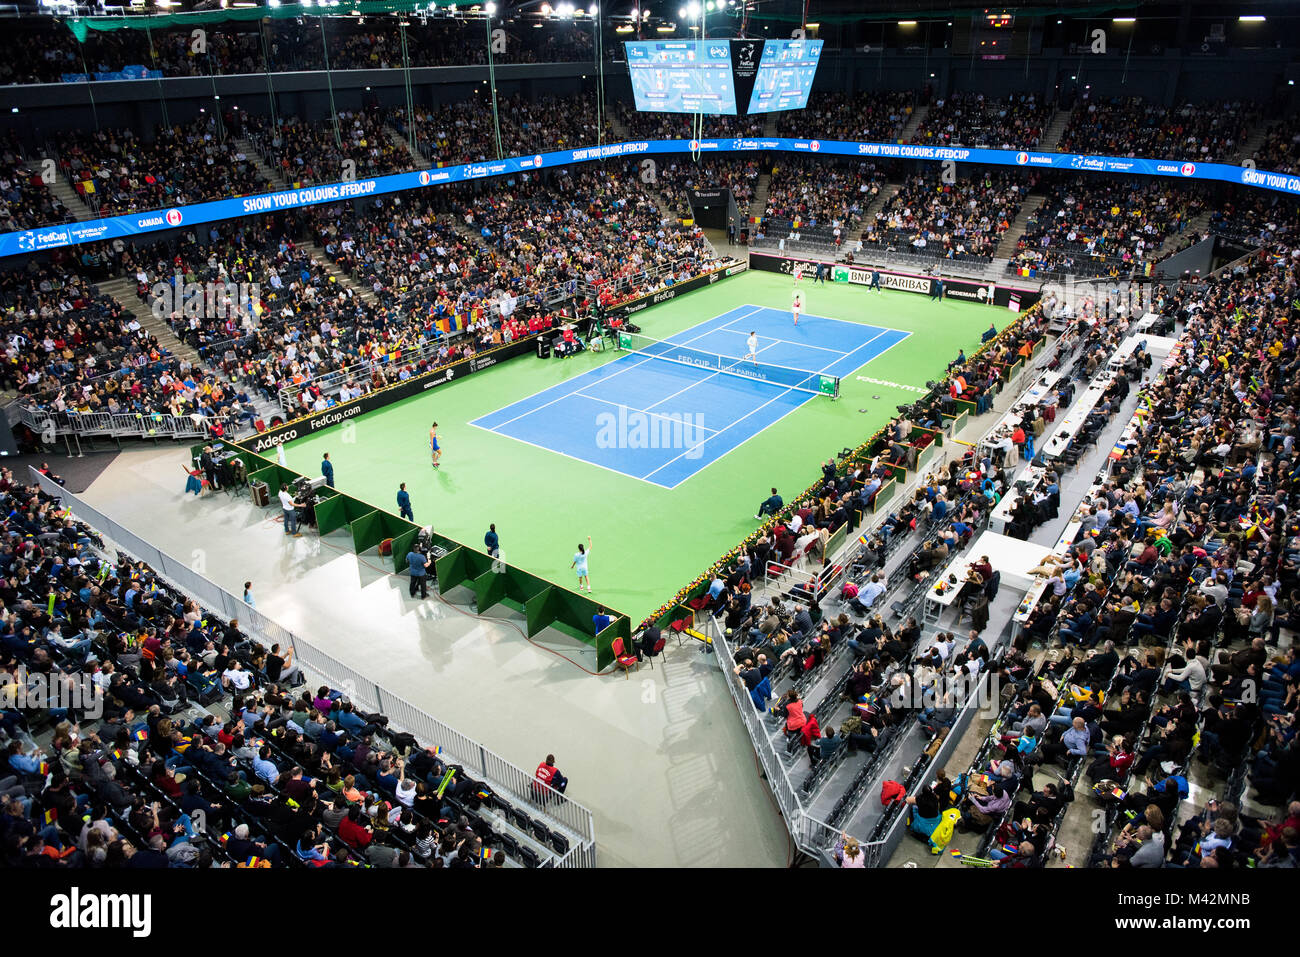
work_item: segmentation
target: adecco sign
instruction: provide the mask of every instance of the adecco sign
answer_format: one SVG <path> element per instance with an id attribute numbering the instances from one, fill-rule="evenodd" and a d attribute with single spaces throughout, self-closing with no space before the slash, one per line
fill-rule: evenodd
<path id="1" fill-rule="evenodd" d="M 481 354 L 477 354 L 423 374 L 333 408 L 285 423 L 238 443 L 257 453 L 330 428 L 393 403 L 493 366 L 509 358 L 535 351 L 535 334 Z"/>

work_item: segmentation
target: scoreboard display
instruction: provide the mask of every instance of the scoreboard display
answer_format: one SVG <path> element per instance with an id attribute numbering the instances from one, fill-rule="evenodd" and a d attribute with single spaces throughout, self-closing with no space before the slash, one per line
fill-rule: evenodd
<path id="1" fill-rule="evenodd" d="M 766 40 L 754 81 L 753 91 L 748 106 L 748 114 L 764 113 L 805 108 L 822 51 L 823 40 Z"/>
<path id="2" fill-rule="evenodd" d="M 626 52 L 636 109 L 645 112 L 702 113 L 716 115 L 737 115 L 737 105 L 733 79 L 730 45 L 727 40 L 680 40 L 676 41 L 635 41 L 626 43 Z"/>

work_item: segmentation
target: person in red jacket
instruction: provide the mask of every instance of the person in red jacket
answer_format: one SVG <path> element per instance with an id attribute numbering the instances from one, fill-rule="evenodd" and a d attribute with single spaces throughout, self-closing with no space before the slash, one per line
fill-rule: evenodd
<path id="1" fill-rule="evenodd" d="M 543 762 L 538 765 L 535 774 L 536 780 L 558 792 L 564 793 L 567 787 L 568 780 L 555 765 L 555 758 L 553 754 L 548 754 Z"/>
<path id="2" fill-rule="evenodd" d="M 362 815 L 359 807 L 354 806 L 348 811 L 348 816 L 341 821 L 338 828 L 338 834 L 341 841 L 350 848 L 363 851 L 373 839 L 373 835 L 368 825 L 362 823 Z"/>

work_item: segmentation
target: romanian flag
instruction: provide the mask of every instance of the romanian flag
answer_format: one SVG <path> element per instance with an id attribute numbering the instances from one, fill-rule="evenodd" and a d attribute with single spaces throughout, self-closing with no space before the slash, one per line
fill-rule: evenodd
<path id="1" fill-rule="evenodd" d="M 232 836 L 231 832 L 223 832 L 219 838 L 220 843 L 224 844 L 229 841 Z"/>
<path id="2" fill-rule="evenodd" d="M 480 854 L 480 859 L 481 863 L 488 863 L 492 857 L 490 851 L 485 844 L 481 849 Z"/>
<path id="3" fill-rule="evenodd" d="M 440 756 L 443 750 L 440 745 L 434 745 L 432 748 L 432 753 L 434 757 Z"/>
<path id="4" fill-rule="evenodd" d="M 868 535 L 865 533 L 858 537 L 858 542 L 863 545 L 869 545 Z"/>
<path id="5" fill-rule="evenodd" d="M 143 742 L 148 740 L 149 735 L 146 729 L 143 728 L 134 732 L 135 740 Z"/>
<path id="6" fill-rule="evenodd" d="M 440 331 L 445 334 L 450 331 L 449 319 L 445 314 L 436 318 L 435 324 Z"/>
<path id="7" fill-rule="evenodd" d="M 57 819 L 57 810 L 51 806 L 44 811 L 43 820 L 46 825 L 53 825 Z"/>
<path id="8" fill-rule="evenodd" d="M 481 788 L 476 792 L 476 796 L 481 799 L 486 799 L 490 796 L 490 792 L 483 788 Z"/>
<path id="9" fill-rule="evenodd" d="M 1123 441 L 1119 441 L 1114 446 L 1107 457 L 1112 460 L 1118 460 L 1122 458 L 1126 450 L 1126 446 Z"/>

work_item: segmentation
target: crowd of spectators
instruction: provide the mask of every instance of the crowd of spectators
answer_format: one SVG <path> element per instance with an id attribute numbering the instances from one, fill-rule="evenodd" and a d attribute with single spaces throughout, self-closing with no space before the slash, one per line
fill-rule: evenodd
<path id="1" fill-rule="evenodd" d="M 1134 182 L 1078 175 L 1070 180 L 1052 183 L 1042 206 L 1030 216 L 1009 267 L 1013 270 L 1026 266 L 1081 275 L 1117 275 L 1144 271 L 1168 236 L 1181 232 L 1205 205 L 1201 193 L 1182 184 L 1177 187 L 1158 182 Z"/>
<path id="2" fill-rule="evenodd" d="M 340 181 L 349 178 L 362 179 L 411 169 L 413 165 L 409 150 L 389 137 L 381 111 L 364 109 L 356 111 L 339 111 L 335 117 L 316 121 L 307 121 L 297 117 L 279 117 L 275 121 L 267 117 L 244 116 L 247 138 L 269 166 L 291 185 L 308 185 Z"/>
<path id="3" fill-rule="evenodd" d="M 69 211 L 47 187 L 39 169 L 23 159 L 20 147 L 12 133 L 0 151 L 0 230 L 15 231 L 38 226 L 68 222 L 74 220 Z"/>
<path id="4" fill-rule="evenodd" d="M 700 138 L 746 137 L 750 138 L 762 135 L 764 115 L 747 116 L 704 115 L 702 119 L 702 132 L 698 134 L 694 128 L 697 118 L 695 114 L 675 113 L 643 112 L 636 110 L 631 103 L 620 100 L 611 104 L 611 109 L 632 138 L 648 139 L 690 140 Z"/>
<path id="5" fill-rule="evenodd" d="M 1034 179 L 1003 172 L 985 172 L 950 184 L 941 182 L 931 172 L 909 176 L 898 190 L 864 227 L 860 238 L 864 245 L 880 246 L 901 252 L 957 259 L 988 259 L 993 256 L 1001 236 L 1014 220 L 1025 197 L 1034 184 Z"/>
<path id="6" fill-rule="evenodd" d="M 1263 143 L 1257 148 L 1253 157 L 1259 169 L 1278 172 L 1293 173 L 1300 169 L 1300 132 L 1296 131 L 1294 123 L 1280 121 L 1268 127 Z"/>
<path id="7" fill-rule="evenodd" d="M 1169 109 L 1135 97 L 1100 98 L 1085 94 L 1075 106 L 1057 147 L 1058 151 L 1212 162 L 1231 161 L 1245 142 L 1258 115 L 1258 105 L 1240 100 L 1199 103 L 1183 102 Z"/>
<path id="8" fill-rule="evenodd" d="M 71 519 L 57 501 L 0 469 L 1 605 L 0 656 L 7 680 L 0 692 L 0 795 L 0 863 L 8 867 L 84 868 L 481 867 L 540 863 L 531 814 L 511 818 L 532 832 L 522 841 L 504 823 L 507 804 L 434 749 L 389 728 L 386 716 L 366 712 L 329 686 L 308 687 L 290 648 L 267 646 L 183 596 L 151 568 L 121 555 L 114 562 L 95 531 Z M 557 852 L 567 848 L 567 837 L 541 827 L 544 842 Z"/>
<path id="9" fill-rule="evenodd" d="M 707 156 L 696 162 L 686 159 L 661 162 L 656 168 L 656 184 L 667 207 L 678 218 L 690 218 L 692 213 L 688 190 L 730 189 L 743 220 L 747 220 L 760 170 L 758 160 L 735 157 Z"/>
<path id="10" fill-rule="evenodd" d="M 957 146 L 1011 149 L 1030 149 L 1037 146 L 1053 113 L 1053 106 L 1035 94 L 1022 94 L 1006 98 L 989 97 L 981 93 L 956 92 L 934 100 L 912 139 L 912 143 L 941 146 Z"/>
<path id="11" fill-rule="evenodd" d="M 912 115 L 916 94 L 910 91 L 848 93 L 815 92 L 810 95 L 807 107 L 803 110 L 785 111 L 777 115 L 777 132 L 779 136 L 806 138 L 814 137 L 849 141 L 894 142 Z"/>
<path id="12" fill-rule="evenodd" d="M 82 414 L 86 413 L 199 415 L 211 420 L 238 413 L 246 397 L 171 353 L 121 304 L 104 294 L 76 268 L 75 261 L 69 257 L 0 273 L 0 299 L 5 307 L 2 322 L 6 359 L 1 386 L 18 391 L 27 405 L 59 413 Z"/>
<path id="13" fill-rule="evenodd" d="M 334 70 L 402 68 L 402 34 L 395 19 L 366 17 L 353 22 L 339 18 L 328 21 L 323 43 L 321 27 L 314 19 L 304 22 L 274 21 L 263 31 L 258 27 L 241 28 L 237 23 L 207 26 L 204 48 L 196 50 L 192 28 L 104 33 L 91 31 L 82 45 L 63 24 L 38 18 L 17 25 L 22 39 L 10 43 L 13 55 L 0 66 L 0 84 L 58 83 L 64 75 L 120 71 L 126 66 L 141 66 L 160 71 L 164 77 L 247 74 L 324 69 L 327 63 Z M 405 30 L 407 58 L 411 67 L 427 67 L 487 64 L 487 34 L 481 23 L 454 18 L 416 22 Z M 575 62 L 594 58 L 591 30 L 567 24 L 546 24 L 540 29 L 504 24 L 506 47 L 493 53 L 495 63 Z M 618 49 L 607 42 L 606 56 L 611 58 Z"/>
<path id="14" fill-rule="evenodd" d="M 822 232 L 833 231 L 837 242 L 846 241 L 867 208 L 883 187 L 885 178 L 880 167 L 871 162 L 833 163 L 802 157 L 781 157 L 773 165 L 764 217 L 766 229 L 771 235 L 778 224 L 789 224 L 796 233 L 810 229 Z"/>
<path id="15" fill-rule="evenodd" d="M 252 161 L 234 143 L 231 124 L 236 118 L 233 113 L 222 119 L 202 112 L 196 120 L 185 125 L 160 126 L 148 141 L 126 128 L 57 133 L 52 140 L 60 174 L 88 204 L 101 215 L 156 209 L 268 191 L 269 187 L 259 176 Z"/>

